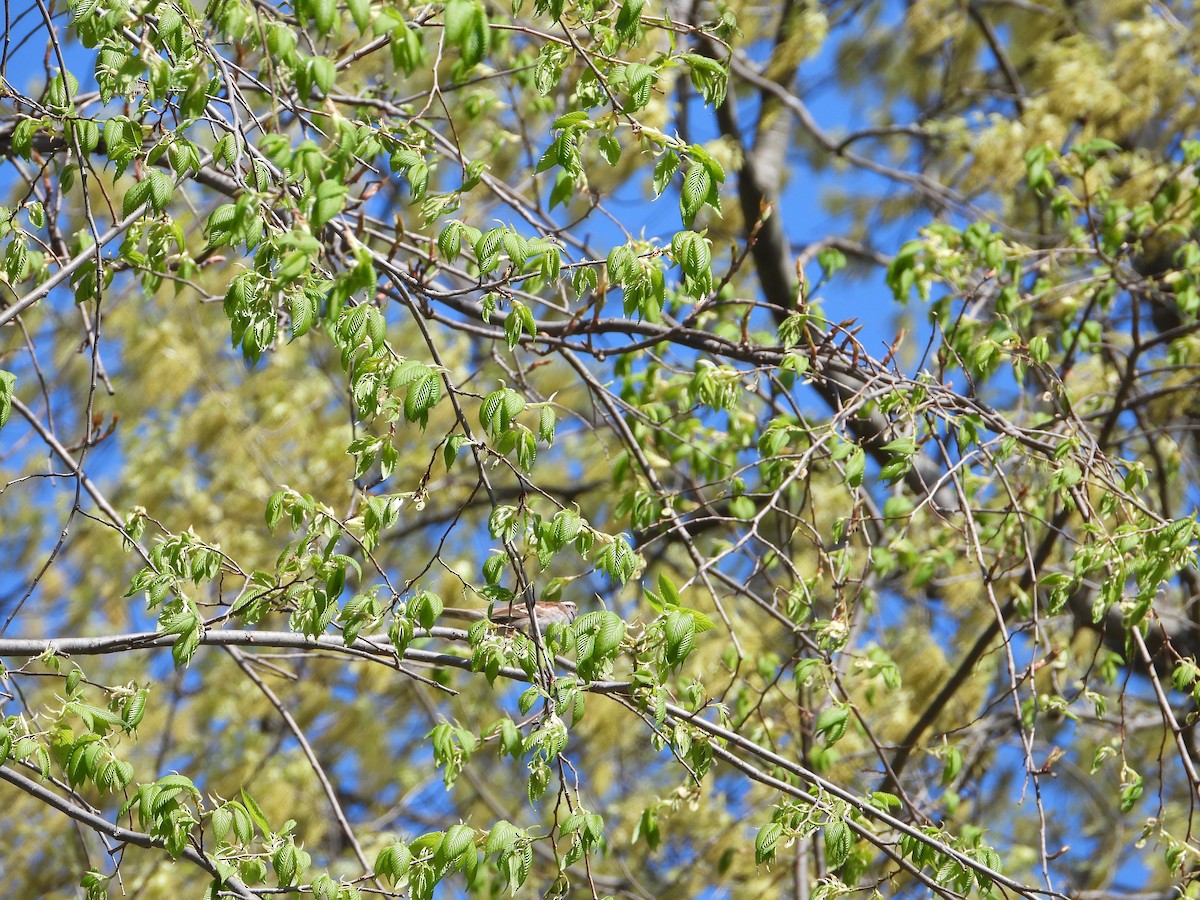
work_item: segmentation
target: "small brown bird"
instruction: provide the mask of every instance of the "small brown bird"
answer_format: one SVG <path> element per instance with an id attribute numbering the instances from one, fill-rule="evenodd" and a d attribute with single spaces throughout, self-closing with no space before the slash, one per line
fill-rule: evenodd
<path id="1" fill-rule="evenodd" d="M 536 618 L 539 629 L 543 634 L 550 624 L 570 624 L 577 616 L 577 605 L 572 601 L 554 602 L 539 601 L 534 604 Z M 524 603 L 515 602 L 495 607 L 490 619 L 493 623 L 504 628 L 519 630 L 528 636 L 531 634 L 528 609 Z M 488 617 L 485 610 L 446 607 L 442 612 L 442 617 L 463 621 L 475 621 Z"/>

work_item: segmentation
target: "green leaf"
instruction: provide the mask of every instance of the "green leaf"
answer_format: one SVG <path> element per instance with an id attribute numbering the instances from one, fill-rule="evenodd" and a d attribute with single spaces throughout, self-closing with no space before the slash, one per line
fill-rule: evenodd
<path id="1" fill-rule="evenodd" d="M 672 256 L 685 275 L 685 282 L 699 294 L 706 294 L 712 290 L 713 280 L 711 269 L 712 255 L 709 243 L 703 236 L 691 231 L 681 231 L 672 238 Z"/>
<path id="2" fill-rule="evenodd" d="M 261 808 L 251 795 L 242 787 L 239 792 L 243 806 L 250 817 L 263 835 L 271 834 L 272 830 L 268 821 Z"/>
<path id="3" fill-rule="evenodd" d="M 78 24 L 81 20 L 85 20 L 92 16 L 100 4 L 100 0 L 78 0 L 70 5 L 70 21 L 72 25 Z"/>
<path id="4" fill-rule="evenodd" d="M 122 216 L 127 218 L 149 201 L 152 184 L 148 178 L 137 183 L 125 194 L 122 204 Z"/>
<path id="5" fill-rule="evenodd" d="M 71 123 L 71 130 L 74 138 L 79 144 L 80 148 L 85 155 L 92 152 L 98 147 L 100 139 L 100 132 L 98 124 L 92 119 L 73 119 Z"/>
<path id="6" fill-rule="evenodd" d="M 462 240 L 465 228 L 464 224 L 457 220 L 450 220 L 444 227 L 437 239 L 439 249 L 443 257 L 448 261 L 452 262 L 457 259 L 461 251 Z"/>
<path id="7" fill-rule="evenodd" d="M 416 359 L 407 359 L 402 361 L 394 367 L 389 379 L 389 387 L 394 393 L 403 388 L 426 376 L 431 370 L 428 366 Z"/>
<path id="8" fill-rule="evenodd" d="M 375 874 L 383 879 L 393 886 L 407 878 L 412 860 L 412 853 L 406 844 L 399 841 L 383 848 L 377 856 L 374 865 Z"/>
<path id="9" fill-rule="evenodd" d="M 474 843 L 474 830 L 469 826 L 460 823 L 452 826 L 447 830 L 438 851 L 439 855 L 452 862 L 457 861 L 473 849 Z"/>
<path id="10" fill-rule="evenodd" d="M 553 445 L 555 437 L 556 417 L 555 409 L 548 403 L 542 407 L 539 414 L 538 429 L 538 437 L 549 446 Z"/>
<path id="11" fill-rule="evenodd" d="M 419 30 L 410 28 L 402 21 L 390 33 L 392 57 L 395 67 L 410 75 L 420 66 L 424 65 L 426 60 L 425 48 Z"/>
<path id="12" fill-rule="evenodd" d="M 610 165 L 615 166 L 620 160 L 622 152 L 622 148 L 620 143 L 617 139 L 610 135 L 604 135 L 599 138 L 598 145 L 602 155 Z"/>
<path id="13" fill-rule="evenodd" d="M 755 860 L 758 865 L 767 864 L 774 861 L 776 853 L 776 847 L 783 832 L 783 826 L 777 822 L 771 822 L 761 828 L 758 833 L 755 840 Z"/>
<path id="14" fill-rule="evenodd" d="M 862 484 L 866 461 L 865 453 L 861 447 L 853 446 L 845 463 L 845 480 L 850 486 L 856 488 Z"/>
<path id="15" fill-rule="evenodd" d="M 409 387 L 405 400 L 404 411 L 406 420 L 419 422 L 423 426 L 427 423 L 429 411 L 436 405 L 441 395 L 442 378 L 436 373 L 428 371 L 425 375 L 414 381 Z"/>
<path id="16" fill-rule="evenodd" d="M 905 438 L 894 439 L 883 445 L 881 449 L 892 454 L 904 457 L 910 457 L 916 453 L 917 445 L 915 441 L 911 438 Z"/>
<path id="17" fill-rule="evenodd" d="M 692 650 L 695 632 L 695 621 L 692 616 L 681 610 L 676 609 L 668 612 L 664 630 L 666 645 L 665 656 L 668 664 L 673 667 L 677 666 L 683 662 Z"/>
<path id="18" fill-rule="evenodd" d="M 448 44 L 459 49 L 464 69 L 469 70 L 482 61 L 490 47 L 490 32 L 484 7 L 474 0 L 450 0 L 445 7 L 445 37 Z"/>
<path id="19" fill-rule="evenodd" d="M 408 603 L 407 608 L 408 615 L 421 627 L 427 629 L 432 628 L 442 613 L 444 605 L 440 597 L 428 591 L 421 591 Z"/>
<path id="20" fill-rule="evenodd" d="M 679 168 L 681 161 L 680 157 L 673 151 L 668 151 L 659 158 L 655 165 L 653 175 L 653 186 L 655 198 L 659 197 L 670 183 Z"/>
<path id="21" fill-rule="evenodd" d="M 524 473 L 531 472 L 537 457 L 536 439 L 532 432 L 522 427 L 517 445 L 517 454 L 518 464 Z"/>
<path id="22" fill-rule="evenodd" d="M 558 82 L 563 70 L 564 50 L 551 42 L 546 42 L 540 52 L 534 70 L 534 80 L 535 88 L 540 95 L 544 97 L 553 91 Z"/>
<path id="23" fill-rule="evenodd" d="M 362 34 L 366 34 L 371 23 L 371 0 L 347 0 L 347 7 L 356 26 Z"/>
<path id="24" fill-rule="evenodd" d="M 198 151 L 194 144 L 180 137 L 176 137 L 167 148 L 167 156 L 172 169 L 177 175 L 185 175 L 199 170 L 200 166 Z"/>
<path id="25" fill-rule="evenodd" d="M 313 227 L 319 228 L 331 220 L 342 211 L 347 190 L 340 182 L 327 180 L 318 182 L 314 194 Z"/>
<path id="26" fill-rule="evenodd" d="M 618 584 L 622 584 L 632 577 L 638 563 L 638 558 L 623 535 L 618 537 L 604 547 L 597 564 L 600 569 L 608 573 L 611 579 Z"/>
<path id="27" fill-rule="evenodd" d="M 715 106 L 719 105 L 724 101 L 727 89 L 728 71 L 725 65 L 711 58 L 697 54 L 687 53 L 680 57 L 688 66 L 692 83 L 708 105 Z"/>
<path id="28" fill-rule="evenodd" d="M 455 462 L 459 451 L 461 447 L 466 440 L 466 436 L 462 434 L 453 434 L 447 440 L 443 450 L 443 459 L 447 470 L 450 470 Z"/>
<path id="29" fill-rule="evenodd" d="M 657 77 L 656 71 L 649 66 L 642 63 L 632 63 L 626 67 L 624 72 L 628 90 L 629 102 L 626 107 L 626 111 L 635 112 L 642 109 L 648 104 L 653 86 Z"/>
<path id="30" fill-rule="evenodd" d="M 848 707 L 840 704 L 835 704 L 824 709 L 818 716 L 814 725 L 814 734 L 824 738 L 826 746 L 831 746 L 836 743 L 844 736 L 850 717 L 850 711 Z"/>
<path id="31" fill-rule="evenodd" d="M 636 39 L 639 29 L 641 12 L 645 4 L 645 0 L 623 0 L 615 24 L 616 32 L 626 41 L 631 42 Z"/>
<path id="32" fill-rule="evenodd" d="M 318 309 L 316 297 L 305 291 L 300 291 L 292 295 L 289 308 L 291 320 L 293 339 L 297 338 L 309 331 L 317 316 Z"/>
<path id="33" fill-rule="evenodd" d="M 551 126 L 552 130 L 564 129 L 576 126 L 590 121 L 590 114 L 585 110 L 575 110 L 559 117 Z"/>
<path id="34" fill-rule="evenodd" d="M 311 58 L 308 62 L 308 71 L 313 84 L 320 89 L 321 93 L 327 95 L 335 83 L 337 72 L 334 62 L 329 58 L 318 56 Z M 332 2 L 332 0 L 319 0 L 319 2 Z"/>
<path id="35" fill-rule="evenodd" d="M 307 0 L 314 21 L 320 34 L 329 35 L 333 30 L 336 19 L 337 7 L 336 0 Z"/>
<path id="36" fill-rule="evenodd" d="M 452 45 L 460 44 L 469 28 L 476 12 L 476 3 L 471 0 L 450 0 L 445 4 L 444 13 L 444 32 L 446 41 Z"/>
<path id="37" fill-rule="evenodd" d="M 501 392 L 502 405 L 500 410 L 502 427 L 506 428 L 526 406 L 526 400 L 522 395 L 509 387 Z"/>
<path id="38" fill-rule="evenodd" d="M 65 113 L 70 109 L 79 90 L 79 83 L 77 78 L 71 73 L 67 71 L 65 81 L 61 73 L 54 76 L 46 93 L 45 102 L 52 112 Z"/>
<path id="39" fill-rule="evenodd" d="M 14 154 L 25 159 L 30 159 L 33 141 L 35 136 L 45 123 L 41 120 L 29 118 L 18 121 L 12 130 L 11 145 Z"/>
<path id="40" fill-rule="evenodd" d="M 631 277 L 636 267 L 636 257 L 631 247 L 627 245 L 621 245 L 612 249 L 607 258 L 606 267 L 609 280 L 616 284 L 624 284 L 627 279 Z"/>
<path id="41" fill-rule="evenodd" d="M 847 824 L 841 821 L 835 821 L 826 825 L 824 833 L 824 842 L 827 864 L 830 870 L 836 870 L 842 867 L 849 858 L 853 843 L 853 836 L 851 830 Z"/>
<path id="42" fill-rule="evenodd" d="M 582 529 L 582 519 L 577 513 L 571 510 L 565 509 L 556 513 L 552 521 L 551 533 L 553 541 L 556 547 L 561 547 L 574 540 Z"/>
<path id="43" fill-rule="evenodd" d="M 6 425 L 11 413 L 16 377 L 12 372 L 0 370 L 0 429 Z"/>
<path id="44" fill-rule="evenodd" d="M 707 200 L 714 186 L 712 177 L 708 169 L 700 163 L 693 163 L 689 168 L 686 174 L 680 196 L 680 208 L 682 217 L 685 224 L 690 225 L 696 214 Z"/>
<path id="45" fill-rule="evenodd" d="M 146 180 L 149 184 L 148 200 L 154 210 L 160 212 L 164 210 L 171 198 L 174 189 L 174 185 L 170 177 L 158 169 L 152 169 L 147 174 Z"/>

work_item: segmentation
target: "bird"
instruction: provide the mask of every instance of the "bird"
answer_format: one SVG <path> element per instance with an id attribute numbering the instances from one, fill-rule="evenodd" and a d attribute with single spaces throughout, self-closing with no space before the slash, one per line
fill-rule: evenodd
<path id="1" fill-rule="evenodd" d="M 486 618 L 503 629 L 518 630 L 527 636 L 531 635 L 528 608 L 524 603 L 515 602 L 495 608 L 489 617 L 486 610 L 446 607 L 442 612 L 441 617 L 466 621 L 475 621 Z M 539 601 L 534 604 L 538 628 L 543 634 L 550 624 L 569 624 L 577 617 L 577 605 L 573 601 L 552 602 Z"/>

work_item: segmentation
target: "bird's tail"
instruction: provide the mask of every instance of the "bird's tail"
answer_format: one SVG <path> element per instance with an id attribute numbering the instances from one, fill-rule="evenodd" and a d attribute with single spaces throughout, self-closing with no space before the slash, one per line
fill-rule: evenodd
<path id="1" fill-rule="evenodd" d="M 466 621 L 471 622 L 486 618 L 486 611 L 477 609 L 473 609 L 450 607 L 445 607 L 442 612 L 440 617 L 460 621 Z"/>

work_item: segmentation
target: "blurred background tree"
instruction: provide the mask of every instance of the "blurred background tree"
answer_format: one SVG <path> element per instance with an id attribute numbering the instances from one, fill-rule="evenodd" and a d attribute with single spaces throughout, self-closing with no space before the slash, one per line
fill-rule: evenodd
<path id="1" fill-rule="evenodd" d="M 0 426 L 2 697 L 4 892 L 11 896 L 257 896 L 282 889 L 321 896 L 836 897 L 1195 896 L 1196 700 L 1200 698 L 1196 361 L 1200 280 L 1196 10 L 1184 3 L 958 0 L 749 3 L 295 1 L 8 3 L 0 46 Z M 500 610 L 568 599 L 580 607 L 575 622 L 530 635 L 441 617 L 445 606 Z"/>

